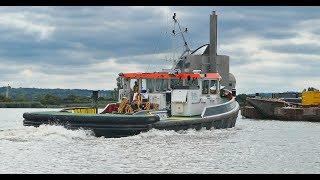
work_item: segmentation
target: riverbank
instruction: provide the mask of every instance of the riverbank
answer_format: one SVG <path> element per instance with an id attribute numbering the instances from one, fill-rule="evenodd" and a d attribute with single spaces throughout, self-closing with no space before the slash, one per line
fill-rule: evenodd
<path id="1" fill-rule="evenodd" d="M 39 102 L 0 102 L 0 108 L 44 108 L 45 106 Z"/>
<path id="2" fill-rule="evenodd" d="M 72 103 L 68 104 L 52 105 L 43 105 L 42 103 L 35 101 L 31 102 L 0 102 L 0 108 L 59 108 L 76 107 L 91 107 L 92 105 L 92 103 Z M 106 102 L 98 102 L 98 108 L 104 108 L 108 103 L 112 103 L 114 101 L 108 101 Z"/>

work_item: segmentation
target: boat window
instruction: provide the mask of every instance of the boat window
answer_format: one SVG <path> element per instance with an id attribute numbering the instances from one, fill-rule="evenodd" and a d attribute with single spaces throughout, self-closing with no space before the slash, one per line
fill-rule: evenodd
<path id="1" fill-rule="evenodd" d="M 186 86 L 195 87 L 199 88 L 198 81 L 198 79 L 189 78 L 191 79 L 187 79 L 186 82 Z"/>
<path id="2" fill-rule="evenodd" d="M 147 92 L 147 88 L 146 79 L 142 79 L 142 86 L 141 91 L 142 93 L 146 93 Z"/>
<path id="3" fill-rule="evenodd" d="M 157 92 L 163 92 L 167 90 L 168 84 L 167 86 L 167 81 L 163 79 L 157 79 L 155 82 L 155 84 L 156 88 L 155 88 Z"/>
<path id="4" fill-rule="evenodd" d="M 217 82 L 216 80 L 210 80 L 210 94 L 217 94 L 218 91 Z"/>
<path id="5" fill-rule="evenodd" d="M 168 81 L 164 79 L 147 79 L 146 82 L 146 88 L 147 92 L 153 93 L 154 92 L 163 92 L 167 90 L 168 85 Z"/>
<path id="6" fill-rule="evenodd" d="M 138 79 L 131 79 L 130 82 L 130 87 L 132 91 L 135 91 L 136 86 L 135 88 L 137 82 L 137 86 L 138 84 Z"/>
<path id="7" fill-rule="evenodd" d="M 202 94 L 208 94 L 209 92 L 209 80 L 203 80 L 202 85 Z"/>
<path id="8" fill-rule="evenodd" d="M 171 89 L 177 89 L 175 88 L 183 86 L 183 80 L 181 79 L 171 79 Z"/>
<path id="9" fill-rule="evenodd" d="M 153 86 L 154 82 L 153 84 L 153 79 L 147 79 L 146 82 L 146 88 L 147 92 L 152 93 L 154 90 Z"/>

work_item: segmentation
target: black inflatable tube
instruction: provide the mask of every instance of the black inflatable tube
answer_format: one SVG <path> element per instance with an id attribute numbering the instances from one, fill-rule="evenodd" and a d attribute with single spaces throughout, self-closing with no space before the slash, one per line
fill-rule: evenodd
<path id="1" fill-rule="evenodd" d="M 26 126 L 39 126 L 43 124 L 53 124 L 62 125 L 69 129 L 92 129 L 96 136 L 113 137 L 119 137 L 135 135 L 153 128 L 163 130 L 173 130 L 177 131 L 181 130 L 194 129 L 198 130 L 202 128 L 209 129 L 213 127 L 216 129 L 234 127 L 235 125 L 239 110 L 239 104 L 235 102 L 236 104 L 232 110 L 224 113 L 203 118 L 184 120 L 164 120 L 160 121 L 159 116 L 155 115 L 100 115 L 85 115 L 62 112 L 45 112 L 23 113 L 24 120 L 23 123 Z"/>
<path id="2" fill-rule="evenodd" d="M 39 122 L 44 123 L 49 121 L 54 122 L 69 123 L 67 122 L 74 124 L 89 124 L 108 125 L 106 124 L 115 125 L 120 125 L 118 124 L 125 125 L 139 125 L 155 123 L 155 122 L 159 121 L 159 117 L 155 115 L 149 116 L 133 116 L 125 115 L 121 116 L 109 115 L 111 116 L 105 115 L 85 115 L 83 116 L 70 113 L 70 114 L 66 113 L 61 115 L 62 114 L 56 114 L 48 112 L 49 113 L 24 113 L 23 116 L 25 120 L 35 122 Z"/>

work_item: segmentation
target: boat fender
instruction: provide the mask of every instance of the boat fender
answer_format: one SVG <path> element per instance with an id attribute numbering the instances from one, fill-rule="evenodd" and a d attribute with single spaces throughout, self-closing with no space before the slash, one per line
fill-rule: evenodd
<path id="1" fill-rule="evenodd" d="M 126 115 L 127 114 L 132 114 L 133 113 L 133 109 L 132 108 L 128 103 L 125 108 Z"/>
<path id="2" fill-rule="evenodd" d="M 125 113 L 125 111 L 129 101 L 128 99 L 129 98 L 123 97 L 120 104 L 118 108 L 118 113 Z"/>
<path id="3" fill-rule="evenodd" d="M 146 102 L 145 106 L 145 110 L 150 110 L 150 107 L 151 105 L 149 101 L 147 102 Z"/>

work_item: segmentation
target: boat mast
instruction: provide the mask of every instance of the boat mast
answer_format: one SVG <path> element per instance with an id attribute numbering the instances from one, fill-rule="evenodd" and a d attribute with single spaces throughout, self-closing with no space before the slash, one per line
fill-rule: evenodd
<path id="1" fill-rule="evenodd" d="M 185 49 L 184 51 L 179 58 L 180 59 L 176 62 L 174 64 L 173 68 L 175 68 L 177 64 L 184 55 L 185 57 L 185 54 L 190 54 L 191 51 L 189 46 L 184 35 L 184 32 L 185 34 L 188 30 L 186 27 L 184 31 L 183 31 L 178 20 L 176 16 L 176 13 L 174 13 L 173 17 L 172 17 L 174 21 L 174 24 L 177 24 L 179 29 L 179 32 L 176 33 L 175 29 L 172 31 L 173 35 L 180 34 L 181 34 L 184 44 Z"/>
<path id="2" fill-rule="evenodd" d="M 190 49 L 186 40 L 184 36 L 184 32 L 185 33 L 188 31 L 186 27 L 184 31 L 182 31 L 182 30 L 179 22 L 177 18 L 176 17 L 176 13 L 174 13 L 173 17 L 174 23 L 177 23 L 178 25 L 178 27 L 180 31 L 179 33 L 180 33 L 183 39 L 184 43 L 185 50 L 180 57 L 180 58 L 183 57 L 184 54 L 186 53 L 190 53 L 191 50 Z M 175 30 L 173 30 L 173 34 L 175 35 Z"/>

